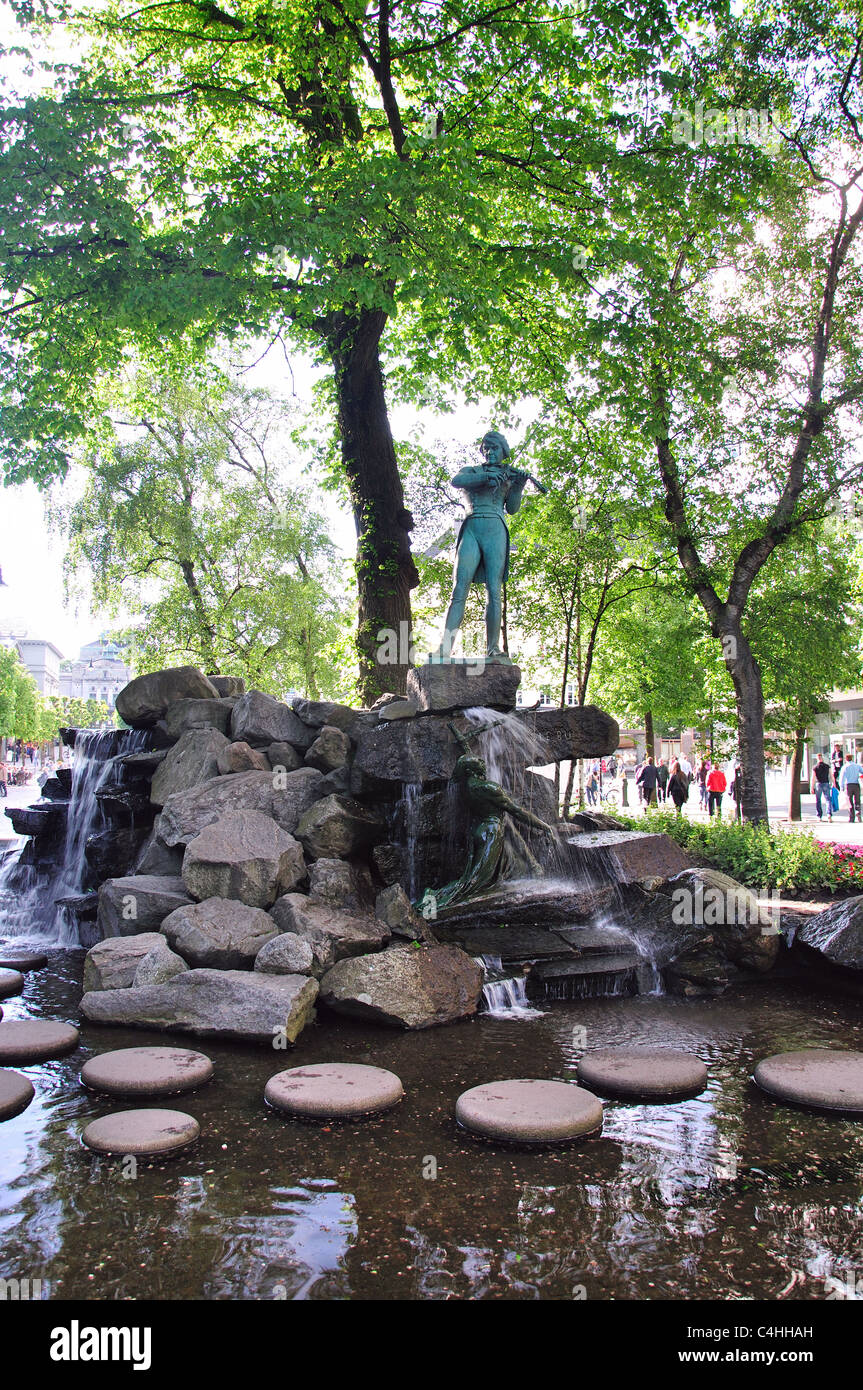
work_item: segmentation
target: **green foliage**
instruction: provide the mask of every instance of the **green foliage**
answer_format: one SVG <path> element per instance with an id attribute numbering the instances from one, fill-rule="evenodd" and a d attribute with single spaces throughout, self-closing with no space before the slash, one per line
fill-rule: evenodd
<path id="1" fill-rule="evenodd" d="M 28 742 L 41 743 L 55 740 L 61 727 L 92 727 L 108 723 L 111 718 L 107 705 L 101 701 L 42 696 L 33 678 L 20 661 L 15 649 L 0 647 L 0 737 L 22 739 Z"/>
<path id="2" fill-rule="evenodd" d="M 41 696 L 35 681 L 18 657 L 17 649 L 0 647 L 0 736 L 23 739 L 29 741 L 39 738 Z"/>
<path id="3" fill-rule="evenodd" d="M 659 92 L 673 70 L 683 85 L 683 28 L 665 8 L 592 0 L 589 22 L 574 22 L 554 5 L 526 0 L 496 8 L 471 0 L 435 7 L 413 0 L 373 12 L 352 0 L 348 4 L 236 0 L 228 10 L 190 0 L 131 9 L 119 0 L 72 4 L 67 31 L 84 53 L 76 68 L 57 64 L 36 96 L 6 103 L 0 170 L 5 294 L 4 379 L 18 383 L 2 403 L 3 465 L 12 480 L 62 474 L 75 443 L 91 435 L 103 385 L 122 369 L 130 349 L 150 361 L 199 362 L 219 336 L 235 341 L 283 334 L 338 366 L 362 313 L 393 315 L 391 383 L 406 393 L 424 393 L 432 371 L 443 368 L 449 387 L 486 335 L 519 331 L 518 310 L 540 283 L 545 296 L 573 283 L 572 243 L 602 239 L 611 203 L 619 214 L 638 189 L 648 207 L 666 182 L 665 160 L 636 149 L 644 96 Z M 435 139 L 424 135 L 424 122 L 443 106 L 443 132 Z M 643 259 L 643 248 L 620 241 L 625 258 Z M 691 13 L 718 14 L 723 6 L 706 1 Z"/>
<path id="4" fill-rule="evenodd" d="M 131 612 L 139 620 L 126 634 L 132 666 L 141 671 L 191 662 L 207 671 L 243 676 L 249 685 L 281 695 L 293 688 L 312 696 L 339 692 L 345 679 L 336 654 L 346 617 L 346 583 L 310 492 L 287 484 L 279 404 L 264 395 L 221 382 L 216 390 L 141 376 L 127 392 L 117 412 L 128 425 L 90 455 L 85 493 L 68 507 L 55 506 L 54 518 L 69 535 L 67 578 L 90 577 L 95 605 L 110 613 Z"/>
<path id="5" fill-rule="evenodd" d="M 93 728 L 103 726 L 119 726 L 120 722 L 116 712 L 112 713 L 104 701 L 74 697 L 48 697 L 43 704 L 40 726 L 40 739 L 49 741 L 57 738 L 61 728 Z"/>
<path id="6" fill-rule="evenodd" d="M 752 889 L 792 891 L 846 889 L 850 884 L 859 883 L 859 878 L 834 851 L 832 846 L 819 844 L 810 833 L 802 831 L 771 831 L 767 826 L 715 819 L 705 822 L 696 822 L 676 813 L 662 810 L 648 810 L 642 817 L 617 816 L 628 829 L 667 834 L 697 860 L 721 871 Z"/>

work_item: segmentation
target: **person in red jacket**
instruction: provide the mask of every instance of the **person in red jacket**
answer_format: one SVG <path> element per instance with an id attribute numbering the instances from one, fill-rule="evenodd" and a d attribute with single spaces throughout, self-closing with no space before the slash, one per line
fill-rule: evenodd
<path id="1" fill-rule="evenodd" d="M 727 788 L 727 780 L 725 774 L 719 767 L 714 767 L 707 776 L 708 808 L 709 814 L 712 818 L 715 809 L 719 818 L 721 819 L 721 809 L 722 797 Z"/>

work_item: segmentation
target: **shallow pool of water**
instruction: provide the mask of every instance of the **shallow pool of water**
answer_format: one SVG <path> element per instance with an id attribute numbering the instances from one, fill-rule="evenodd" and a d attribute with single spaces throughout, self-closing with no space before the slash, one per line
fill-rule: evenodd
<path id="1" fill-rule="evenodd" d="M 115 1299 L 818 1299 L 863 1296 L 863 1122 L 779 1106 L 757 1092 L 749 1080 L 756 1060 L 777 1051 L 822 1045 L 863 1049 L 863 1006 L 770 982 L 722 999 L 617 998 L 551 1005 L 536 1019 L 477 1019 L 424 1033 L 393 1032 L 332 1020 L 307 1030 L 290 1053 L 86 1025 L 77 1054 L 28 1069 L 38 1097 L 27 1111 L 0 1127 L 0 1275 L 42 1280 L 51 1297 Z M 699 1099 L 663 1106 L 606 1102 L 604 1133 L 575 1147 L 541 1151 L 510 1150 L 472 1140 L 455 1127 L 452 1108 L 460 1091 L 481 1082 L 524 1075 L 571 1079 L 584 1049 L 629 1043 L 661 1044 L 692 1049 L 710 1066 L 710 1087 Z M 139 1166 L 95 1159 L 78 1142 L 86 1121 L 122 1106 L 81 1090 L 79 1068 L 94 1051 L 168 1041 L 205 1050 L 216 1062 L 216 1079 L 199 1092 L 167 1102 L 196 1116 L 204 1131 L 196 1146 L 168 1164 Z M 380 1064 L 400 1074 L 408 1097 L 396 1110 L 363 1124 L 304 1125 L 268 1110 L 262 1098 L 265 1081 L 284 1066 L 334 1059 Z M 29 976 L 23 997 L 4 1001 L 5 1017 L 54 1017 L 77 1023 L 83 952 L 56 952 L 47 969 Z"/>

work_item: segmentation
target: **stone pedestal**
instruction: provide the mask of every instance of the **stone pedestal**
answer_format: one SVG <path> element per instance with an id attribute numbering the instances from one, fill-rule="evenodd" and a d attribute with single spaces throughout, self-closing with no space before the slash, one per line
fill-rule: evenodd
<path id="1" fill-rule="evenodd" d="M 508 662 L 477 658 L 471 659 L 432 662 L 409 670 L 407 674 L 407 695 L 415 703 L 419 711 L 443 713 L 473 707 L 481 707 L 509 711 L 516 708 L 516 693 L 521 681 L 521 668 Z"/>

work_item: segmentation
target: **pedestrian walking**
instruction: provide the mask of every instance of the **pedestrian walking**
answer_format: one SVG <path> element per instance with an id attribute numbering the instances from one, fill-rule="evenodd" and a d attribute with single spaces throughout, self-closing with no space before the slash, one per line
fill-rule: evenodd
<path id="1" fill-rule="evenodd" d="M 586 790 L 588 805 L 593 806 L 597 805 L 597 796 L 599 784 L 595 771 L 591 770 L 586 783 Z"/>
<path id="2" fill-rule="evenodd" d="M 727 780 L 725 774 L 720 767 L 715 767 L 707 775 L 706 784 L 708 799 L 708 813 L 711 818 L 716 810 L 717 818 L 721 820 L 721 811 L 722 797 L 727 788 Z"/>
<path id="3" fill-rule="evenodd" d="M 846 755 L 846 760 L 841 772 L 841 789 L 845 790 L 848 798 L 850 814 L 848 819 L 852 824 L 855 820 L 855 808 L 857 824 L 861 822 L 861 802 L 860 785 L 863 774 L 863 767 L 858 763 L 853 755 L 850 753 Z"/>
<path id="4" fill-rule="evenodd" d="M 840 783 L 844 760 L 842 748 L 835 746 L 831 757 L 834 785 L 841 790 Z"/>
<path id="5" fill-rule="evenodd" d="M 681 813 L 683 805 L 688 798 L 689 792 L 689 780 L 683 772 L 679 760 L 673 760 L 666 789 L 667 795 L 674 803 L 677 815 Z"/>
<path id="6" fill-rule="evenodd" d="M 658 770 L 654 763 L 654 759 L 651 755 L 642 767 L 636 778 L 637 785 L 641 788 L 641 792 L 646 805 L 656 805 L 656 789 L 658 777 Z"/>
<path id="7" fill-rule="evenodd" d="M 660 763 L 657 769 L 657 797 L 660 802 L 665 802 L 667 794 L 667 785 L 670 775 L 668 766 L 664 758 Z"/>
<path id="8" fill-rule="evenodd" d="M 833 783 L 831 766 L 826 762 L 821 754 L 814 765 L 812 777 L 812 787 L 816 800 L 816 812 L 819 819 L 823 819 L 822 798 L 826 804 L 828 820 L 832 822 L 832 813 L 833 809 L 832 800 Z"/>
<path id="9" fill-rule="evenodd" d="M 0 760 L 0 795 L 5 799 L 8 795 L 7 787 L 8 775 L 7 766 L 5 760 Z"/>

